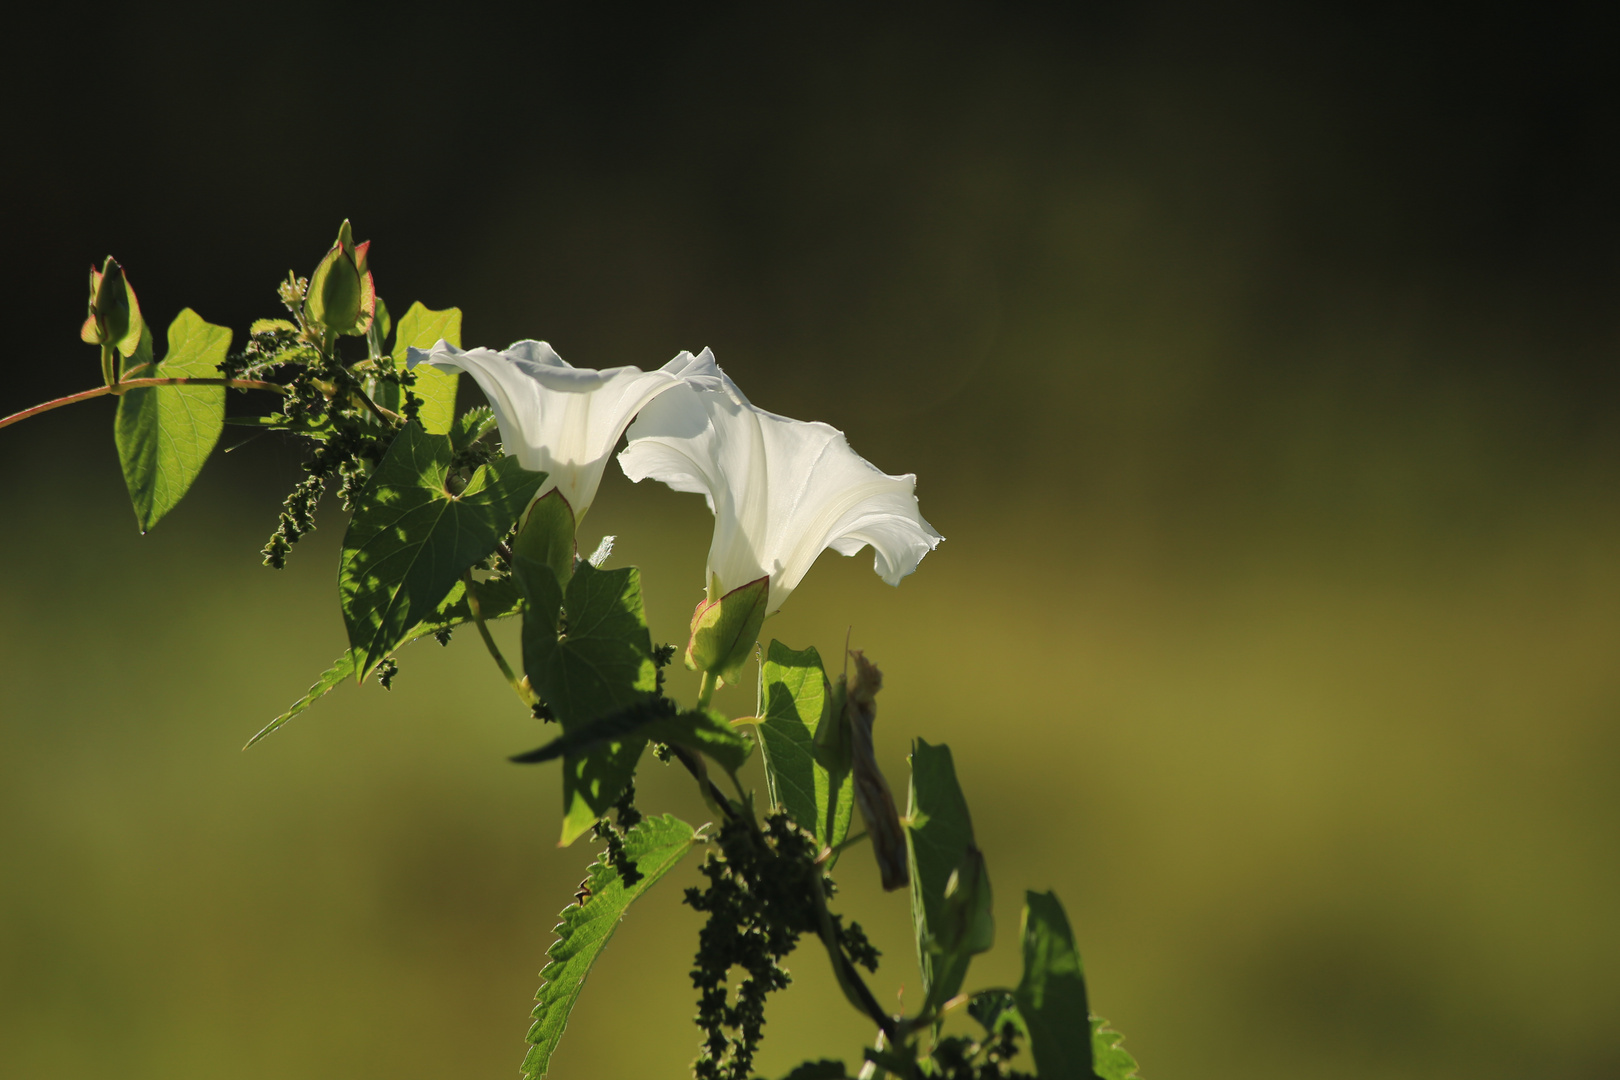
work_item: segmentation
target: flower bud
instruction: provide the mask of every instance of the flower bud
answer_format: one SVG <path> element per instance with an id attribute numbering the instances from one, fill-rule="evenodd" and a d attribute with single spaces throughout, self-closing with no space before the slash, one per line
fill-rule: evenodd
<path id="1" fill-rule="evenodd" d="M 367 263 L 369 242 L 355 245 L 350 224 L 346 219 L 342 225 L 336 242 L 311 275 L 305 302 L 305 314 L 308 319 L 330 331 L 345 334 L 365 334 L 375 313 L 376 299 L 374 285 Z"/>
<path id="2" fill-rule="evenodd" d="M 574 513 L 560 490 L 555 488 L 533 504 L 521 529 L 514 540 L 513 555 L 549 567 L 557 579 L 559 588 L 566 588 L 572 574 L 577 556 Z"/>
<path id="3" fill-rule="evenodd" d="M 90 269 L 88 316 L 81 329 L 81 339 L 87 343 L 114 348 L 126 358 L 133 355 L 140 342 L 144 325 L 136 296 L 121 267 L 112 256 L 107 256 L 102 270 Z"/>
<path id="4" fill-rule="evenodd" d="M 687 666 L 716 676 L 723 680 L 733 680 L 750 657 L 765 617 L 770 583 L 768 575 L 732 590 L 714 600 L 706 600 L 695 609 L 691 624 L 691 635 L 685 655 Z"/>

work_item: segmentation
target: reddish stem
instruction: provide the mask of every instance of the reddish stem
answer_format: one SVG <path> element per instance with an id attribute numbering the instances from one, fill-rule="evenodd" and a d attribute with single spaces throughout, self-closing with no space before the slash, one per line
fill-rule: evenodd
<path id="1" fill-rule="evenodd" d="M 31 417 L 63 406 L 130 389 L 153 386 L 197 385 L 217 385 L 238 389 L 255 389 L 286 393 L 285 388 L 279 384 L 256 380 L 176 377 L 172 378 L 145 378 L 122 381 L 115 386 L 104 386 L 52 400 L 0 419 L 0 429 Z"/>

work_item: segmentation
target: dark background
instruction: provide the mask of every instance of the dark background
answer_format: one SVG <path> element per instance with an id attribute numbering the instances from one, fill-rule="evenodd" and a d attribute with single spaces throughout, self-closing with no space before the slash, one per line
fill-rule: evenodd
<path id="1" fill-rule="evenodd" d="M 864 557 L 822 563 L 765 633 L 834 656 L 848 626 L 890 674 L 879 738 L 898 789 L 911 736 L 954 745 L 997 887 L 1002 945 L 972 982 L 1016 980 L 1015 917 L 1022 888 L 1059 888 L 1085 948 L 1096 1008 L 1126 1031 L 1149 1076 L 1615 1076 L 1620 826 L 1620 518 L 1617 514 L 1617 18 L 1610 6 L 1416 11 L 1400 5 L 712 7 L 703 12 L 397 5 L 377 10 L 291 3 L 259 8 L 44 12 L 6 64 L 3 292 L 11 313 L 0 414 L 95 384 L 95 351 L 77 342 L 86 266 L 115 253 L 159 330 L 184 306 L 236 329 L 277 312 L 273 286 L 291 268 L 306 275 L 350 216 L 391 307 L 461 305 L 468 346 L 541 336 L 579 366 L 653 365 L 706 344 L 760 406 L 833 423 L 887 472 L 916 471 L 924 512 L 950 539 L 896 592 L 873 580 Z M 256 565 L 298 451 L 265 438 L 210 464 L 191 499 L 145 539 L 134 533 L 100 400 L 0 432 L 0 1071 L 16 1075 L 284 1076 L 513 1074 L 547 933 L 589 854 L 552 851 L 556 777 L 500 760 L 537 742 L 471 640 L 408 657 L 396 692 L 346 691 L 246 756 L 234 750 L 343 647 L 329 576 L 342 523 L 335 506 L 281 576 Z M 636 909 L 585 993 L 556 1075 L 680 1075 L 695 1040 L 685 966 L 698 924 L 674 883 Z M 621 533 L 620 558 L 645 566 L 655 635 L 676 639 L 699 589 L 708 522 L 699 502 L 610 478 L 586 529 Z M 856 1060 L 864 1032 L 807 952 L 771 1018 L 767 1074 L 823 1052 Z M 843 896 L 887 952 L 880 993 L 915 987 L 902 900 L 884 898 L 856 859 Z M 703 817 L 683 785 L 651 778 L 646 807 Z"/>

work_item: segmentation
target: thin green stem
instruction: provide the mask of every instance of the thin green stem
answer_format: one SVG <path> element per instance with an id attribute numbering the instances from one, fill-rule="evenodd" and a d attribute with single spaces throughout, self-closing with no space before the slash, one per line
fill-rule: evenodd
<path id="1" fill-rule="evenodd" d="M 46 402 L 0 419 L 0 429 L 37 415 L 68 405 L 102 396 L 120 394 L 131 389 L 156 386 L 211 385 L 225 386 L 229 388 L 267 390 L 285 395 L 289 391 L 279 384 L 255 380 L 212 378 L 175 377 L 171 378 L 145 378 L 121 381 L 115 385 L 99 387 Z"/>
<path id="2" fill-rule="evenodd" d="M 819 868 L 814 873 L 815 881 L 813 891 L 820 928 L 820 936 L 828 951 L 836 979 L 847 998 L 854 1007 L 875 1021 L 882 1033 L 888 1036 L 891 1043 L 897 1042 L 897 1033 L 893 1018 L 884 1012 L 874 996 L 841 948 L 826 900 L 825 887 Z"/>
<path id="3" fill-rule="evenodd" d="M 708 708 L 718 681 L 711 672 L 706 671 L 701 674 L 699 690 L 697 696 L 697 704 L 699 708 Z"/>
<path id="4" fill-rule="evenodd" d="M 477 595 L 477 587 L 470 570 L 462 574 L 469 608 L 484 644 L 505 678 L 525 705 L 531 708 L 540 701 L 525 679 L 518 679 L 495 642 L 486 624 Z"/>

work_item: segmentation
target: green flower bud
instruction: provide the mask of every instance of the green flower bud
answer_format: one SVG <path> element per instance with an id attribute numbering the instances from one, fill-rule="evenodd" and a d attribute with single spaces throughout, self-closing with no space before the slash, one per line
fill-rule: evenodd
<path id="1" fill-rule="evenodd" d="M 87 343 L 113 348 L 126 358 L 132 356 L 138 347 L 145 326 L 136 296 L 121 267 L 112 256 L 107 256 L 102 270 L 90 269 L 88 316 L 81 329 L 81 339 Z"/>
<path id="2" fill-rule="evenodd" d="M 311 275 L 305 302 L 305 316 L 311 321 L 335 333 L 365 335 L 375 313 L 376 300 L 374 284 L 367 263 L 369 241 L 358 245 L 354 243 L 351 225 L 346 219 L 340 228 L 337 241 Z"/>
<path id="3" fill-rule="evenodd" d="M 559 489 L 554 488 L 535 502 L 513 544 L 513 555 L 551 568 L 560 588 L 565 588 L 572 575 L 577 554 L 575 535 L 576 525 L 574 513 Z"/>
<path id="4" fill-rule="evenodd" d="M 691 635 L 685 656 L 687 667 L 711 674 L 723 680 L 733 680 L 751 656 L 766 613 L 770 580 L 766 576 L 732 590 L 716 599 L 699 604 L 692 618 Z"/>

